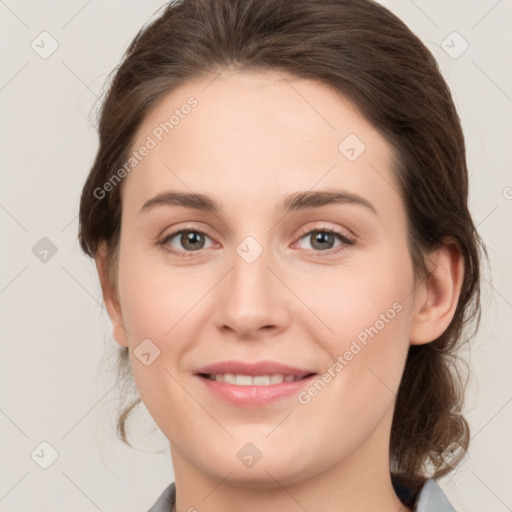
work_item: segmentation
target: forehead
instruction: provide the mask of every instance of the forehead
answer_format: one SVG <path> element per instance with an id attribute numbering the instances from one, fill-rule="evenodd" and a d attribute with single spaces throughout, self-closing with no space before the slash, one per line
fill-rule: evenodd
<path id="1" fill-rule="evenodd" d="M 284 196 L 299 190 L 342 188 L 363 196 L 370 196 L 373 203 L 397 201 L 397 186 L 391 186 L 393 179 L 391 168 L 393 152 L 386 140 L 362 116 L 350 101 L 326 85 L 277 72 L 235 72 L 226 70 L 219 75 L 189 82 L 167 94 L 147 116 L 140 127 L 132 150 L 136 151 L 145 146 L 151 147 L 129 174 L 125 185 L 124 202 L 140 207 L 150 197 L 167 189 L 205 193 L 236 204 L 240 209 L 254 202 L 278 203 Z"/>

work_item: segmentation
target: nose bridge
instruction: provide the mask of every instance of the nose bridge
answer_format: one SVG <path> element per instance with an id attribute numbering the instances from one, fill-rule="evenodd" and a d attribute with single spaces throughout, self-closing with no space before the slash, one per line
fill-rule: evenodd
<path id="1" fill-rule="evenodd" d="M 271 279 L 272 275 L 268 268 L 271 264 L 272 257 L 271 250 L 266 240 L 259 242 L 254 235 L 249 235 L 242 240 L 235 248 L 232 260 L 231 290 L 237 297 L 239 306 L 245 304 L 253 309 L 255 304 L 260 303 L 267 300 L 271 297 L 276 297 L 275 293 L 270 293 L 275 286 Z M 261 236 L 257 237 L 261 240 Z"/>
<path id="2" fill-rule="evenodd" d="M 230 262 L 231 270 L 222 289 L 222 295 L 216 307 L 216 315 L 219 326 L 228 326 L 239 333 L 258 330 L 262 327 L 282 327 L 287 319 L 285 288 L 273 273 L 277 270 L 272 268 L 274 259 L 270 248 L 272 244 L 267 243 L 268 237 L 261 242 L 253 235 L 248 235 L 234 249 Z"/>

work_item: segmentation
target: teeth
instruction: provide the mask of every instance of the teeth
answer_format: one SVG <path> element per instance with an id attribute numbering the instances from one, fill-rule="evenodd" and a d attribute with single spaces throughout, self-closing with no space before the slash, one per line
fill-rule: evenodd
<path id="1" fill-rule="evenodd" d="M 227 374 L 206 375 L 208 379 L 218 382 L 224 382 L 241 386 L 260 385 L 266 385 L 279 384 L 285 382 L 289 382 L 302 379 L 302 377 L 290 375 L 276 374 L 272 375 L 250 376 L 249 375 L 231 374 L 227 373 Z"/>

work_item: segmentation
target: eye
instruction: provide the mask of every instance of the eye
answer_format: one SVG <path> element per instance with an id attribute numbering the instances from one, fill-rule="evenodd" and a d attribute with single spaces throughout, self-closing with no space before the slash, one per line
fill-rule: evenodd
<path id="1" fill-rule="evenodd" d="M 310 249 L 316 251 L 325 252 L 337 247 L 339 248 L 332 252 L 336 253 L 355 243 L 353 239 L 349 238 L 339 231 L 329 228 L 316 228 L 318 229 L 311 230 L 300 237 L 299 241 L 304 239 L 310 241 L 310 247 L 306 247 L 306 249 Z M 335 247 L 336 238 L 340 243 Z"/>
<path id="2" fill-rule="evenodd" d="M 205 245 L 208 239 L 212 242 L 210 237 L 205 233 L 195 228 L 184 228 L 166 235 L 157 243 L 165 250 L 178 256 L 194 256 L 194 253 L 213 246 L 211 242 L 209 246 Z M 299 237 L 299 242 L 303 240 L 310 240 L 310 247 L 301 247 L 318 252 L 328 252 L 328 254 L 336 253 L 355 243 L 356 241 L 346 236 L 341 232 L 324 226 L 308 231 Z M 334 245 L 337 239 L 339 241 L 338 245 Z"/>
<path id="3" fill-rule="evenodd" d="M 179 255 L 189 256 L 191 252 L 199 251 L 205 248 L 205 240 L 210 238 L 204 233 L 195 229 L 181 229 L 165 236 L 159 243 L 166 250 Z M 186 250 L 181 250 L 180 247 L 176 248 L 175 244 Z"/>

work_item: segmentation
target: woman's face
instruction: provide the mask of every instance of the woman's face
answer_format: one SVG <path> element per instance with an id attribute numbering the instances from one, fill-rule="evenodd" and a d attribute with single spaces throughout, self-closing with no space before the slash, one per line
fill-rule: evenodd
<path id="1" fill-rule="evenodd" d="M 387 464 L 390 428 L 395 398 L 408 350 L 414 303 L 413 269 L 407 246 L 405 210 L 392 171 L 392 150 L 386 141 L 349 103 L 324 85 L 275 73 L 237 73 L 225 70 L 219 77 L 190 82 L 169 94 L 146 118 L 133 145 L 138 160 L 125 179 L 119 258 L 118 285 L 121 320 L 126 330 L 115 327 L 116 342 L 129 348 L 134 378 L 147 409 L 170 441 L 174 464 L 197 469 L 217 481 L 229 474 L 229 479 L 261 486 L 283 484 L 299 481 L 341 463 L 363 471 L 370 461 Z M 240 377 L 237 384 L 209 381 L 196 373 L 204 366 L 229 361 L 250 363 L 270 361 L 318 375 L 301 381 L 263 386 L 265 378 L 252 382 Z M 170 193 L 207 195 L 208 201 L 176 199 Z M 257 375 L 287 372 L 255 369 Z M 271 399 L 269 394 L 274 388 L 279 393 Z"/>

